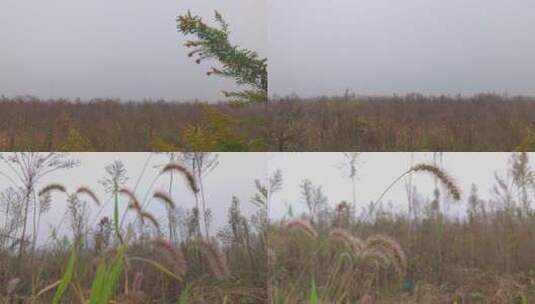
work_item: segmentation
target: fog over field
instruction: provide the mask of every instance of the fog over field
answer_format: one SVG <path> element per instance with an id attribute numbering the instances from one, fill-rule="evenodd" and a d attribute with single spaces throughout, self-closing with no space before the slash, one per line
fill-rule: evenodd
<path id="1" fill-rule="evenodd" d="M 88 202 L 90 209 L 90 222 L 92 226 L 105 216 L 111 219 L 113 211 L 113 200 L 110 193 L 106 193 L 99 181 L 104 179 L 106 175 L 105 167 L 116 161 L 122 161 L 126 170 L 127 181 L 123 187 L 134 192 L 140 201 L 148 194 L 146 198 L 150 198 L 155 191 L 160 190 L 167 193 L 169 186 L 169 175 L 162 175 L 153 186 L 152 184 L 164 165 L 169 164 L 169 158 L 162 154 L 140 153 L 70 153 L 71 158 L 79 161 L 79 166 L 71 169 L 54 172 L 41 180 L 37 187 L 37 192 L 52 183 L 58 183 L 64 186 L 69 193 L 74 193 L 80 186 L 86 186 L 93 190 L 98 197 L 102 204 L 102 209 L 95 207 L 87 197 L 79 197 Z M 211 227 L 212 233 L 216 233 L 227 222 L 227 212 L 234 195 L 241 201 L 241 209 L 246 216 L 258 211 L 249 201 L 256 191 L 254 184 L 255 179 L 263 180 L 267 171 L 266 155 L 261 153 L 218 153 L 219 165 L 205 177 L 205 185 L 207 208 L 211 209 L 213 221 Z M 38 234 L 39 242 L 43 242 L 50 233 L 52 228 L 58 229 L 59 235 L 69 234 L 68 225 L 65 214 L 67 205 L 66 196 L 62 193 L 52 193 L 51 211 L 43 215 L 41 229 Z M 172 197 L 177 207 L 186 210 L 195 206 L 195 200 L 184 179 L 174 174 Z M 14 173 L 2 162 L 0 168 L 0 192 L 13 184 L 3 174 L 14 177 Z M 152 200 L 148 208 L 158 219 L 164 219 L 166 213 L 161 204 Z M 128 200 L 121 195 L 120 206 L 121 213 L 127 208 Z M 136 218 L 131 211 L 128 216 L 132 219 Z"/>
<path id="2" fill-rule="evenodd" d="M 247 48 L 253 49 L 265 56 L 267 49 L 266 0 L 244 0 L 222 1 L 198 0 L 161 0 L 157 1 L 131 0 L 106 1 L 102 0 L 83 1 L 54 0 L 45 2 L 36 0 L 25 1 L 5 0 L 0 3 L 0 34 L 3 46 L 0 50 L 0 93 L 9 96 L 29 94 L 44 98 L 77 97 L 84 99 L 107 97 L 141 100 L 145 98 L 187 100 L 197 99 L 208 101 L 222 100 L 221 89 L 231 90 L 234 86 L 233 81 L 206 76 L 207 63 L 201 68 L 187 57 L 188 50 L 183 46 L 186 39 L 177 32 L 175 18 L 191 9 L 192 14 L 200 15 L 212 24 L 214 9 L 219 10 L 230 24 L 233 42 Z"/>
<path id="3" fill-rule="evenodd" d="M 528 0 L 519 0 L 512 3 L 501 0 L 438 1 L 346 0 L 257 0 L 253 1 L 163 0 L 156 5 L 150 1 L 132 0 L 75 2 L 63 0 L 41 1 L 6 0 L 0 3 L 0 35 L 4 46 L 0 51 L 0 93 L 9 96 L 29 94 L 45 98 L 78 97 L 85 99 L 104 97 L 128 99 L 161 98 L 183 100 L 222 100 L 221 89 L 231 90 L 234 86 L 233 81 L 216 77 L 206 78 L 207 63 L 200 69 L 187 55 L 188 50 L 182 46 L 185 39 L 176 32 L 175 17 L 189 10 L 211 20 L 214 9 L 220 10 L 230 24 L 233 43 L 252 49 L 269 58 L 270 93 L 283 95 L 295 93 L 305 96 L 342 93 L 346 88 L 361 94 L 385 94 L 417 92 L 427 94 L 469 94 L 485 92 L 534 95 L 535 62 L 532 58 L 535 48 L 535 2 Z"/>
<path id="4" fill-rule="evenodd" d="M 294 93 L 306 96 L 326 94 L 342 94 L 346 88 L 361 94 L 386 94 L 415 92 L 427 94 L 468 94 L 486 92 L 535 95 L 535 59 L 535 2 L 530 0 L 505 1 L 501 0 L 410 0 L 406 1 L 386 0 L 271 0 L 269 4 L 269 26 L 270 92 L 284 95 Z"/>

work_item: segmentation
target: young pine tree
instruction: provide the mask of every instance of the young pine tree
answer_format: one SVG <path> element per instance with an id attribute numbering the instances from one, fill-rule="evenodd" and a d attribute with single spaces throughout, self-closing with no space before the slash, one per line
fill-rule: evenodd
<path id="1" fill-rule="evenodd" d="M 267 58 L 260 58 L 256 52 L 238 47 L 231 44 L 229 40 L 230 33 L 228 24 L 217 10 L 215 13 L 215 20 L 219 25 L 220 29 L 209 26 L 198 16 L 193 16 L 190 12 L 177 18 L 178 30 L 185 35 L 191 35 L 196 36 L 197 40 L 188 40 L 184 46 L 194 49 L 189 53 L 189 57 L 195 57 L 198 64 L 207 59 L 214 59 L 221 64 L 220 68 L 212 67 L 207 73 L 207 75 L 217 75 L 234 79 L 238 85 L 244 85 L 250 87 L 241 91 L 233 92 L 222 91 L 227 98 L 231 98 L 231 104 L 238 105 L 242 105 L 254 102 L 264 102 L 267 106 L 267 89 L 268 85 L 267 70 Z"/>

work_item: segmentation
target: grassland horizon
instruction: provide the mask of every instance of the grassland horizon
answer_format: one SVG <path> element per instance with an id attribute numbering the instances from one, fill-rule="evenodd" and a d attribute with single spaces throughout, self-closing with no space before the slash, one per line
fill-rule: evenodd
<path id="1" fill-rule="evenodd" d="M 412 151 L 535 151 L 535 97 L 482 94 L 470 96 L 427 96 L 416 94 L 385 96 L 357 96 L 347 93 L 341 96 L 304 98 L 298 96 L 274 97 L 266 102 L 240 106 L 224 103 L 154 101 L 126 102 L 115 99 L 96 99 L 85 102 L 65 99 L 54 100 L 31 97 L 0 98 L 0 150 L 8 151 L 221 151 Z"/>

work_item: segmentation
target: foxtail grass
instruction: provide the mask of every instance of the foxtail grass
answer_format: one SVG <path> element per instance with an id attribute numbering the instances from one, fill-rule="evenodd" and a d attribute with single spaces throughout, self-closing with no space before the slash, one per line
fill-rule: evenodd
<path id="1" fill-rule="evenodd" d="M 98 206 L 101 206 L 100 201 L 94 192 L 89 188 L 85 186 L 81 186 L 83 187 L 79 187 L 76 192 L 77 195 L 81 194 L 85 194 L 91 198 L 94 203 Z"/>
<path id="2" fill-rule="evenodd" d="M 316 230 L 309 221 L 302 219 L 293 219 L 289 221 L 288 221 L 285 226 L 287 231 L 299 231 L 303 233 L 312 239 L 316 239 L 318 236 L 318 234 Z"/>
<path id="3" fill-rule="evenodd" d="M 187 264 L 181 249 L 174 246 L 167 240 L 162 238 L 157 238 L 152 240 L 152 242 L 155 247 L 164 249 L 171 257 L 172 262 L 176 273 L 182 276 L 184 276 L 188 269 Z"/>
<path id="4" fill-rule="evenodd" d="M 62 185 L 57 183 L 53 183 L 46 186 L 42 189 L 39 191 L 38 195 L 41 196 L 45 195 L 45 194 L 53 191 L 57 191 L 61 192 L 66 193 L 66 188 Z"/>
<path id="5" fill-rule="evenodd" d="M 197 185 L 197 184 L 196 180 L 191 172 L 183 166 L 179 164 L 175 163 L 169 163 L 162 169 L 160 174 L 162 174 L 172 172 L 177 172 L 179 173 L 186 178 L 187 181 L 190 189 L 192 192 L 197 193 L 200 191 Z"/>
<path id="6" fill-rule="evenodd" d="M 153 198 L 160 200 L 166 204 L 170 209 L 175 209 L 175 205 L 173 200 L 172 199 L 169 195 L 162 191 L 157 191 L 153 194 Z"/>
<path id="7" fill-rule="evenodd" d="M 213 244 L 203 240 L 198 240 L 197 243 L 199 247 L 200 251 L 205 259 L 208 263 L 210 269 L 215 277 L 220 280 L 230 276 L 230 272 L 228 266 L 225 255 L 218 250 Z"/>

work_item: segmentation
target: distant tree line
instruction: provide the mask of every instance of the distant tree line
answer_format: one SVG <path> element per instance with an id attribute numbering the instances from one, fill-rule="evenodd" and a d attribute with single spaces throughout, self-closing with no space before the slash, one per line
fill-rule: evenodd
<path id="1" fill-rule="evenodd" d="M 237 108 L 225 103 L 216 104 L 155 101 L 135 102 L 122 102 L 118 100 L 94 100 L 87 102 L 60 100 L 43 100 L 31 97 L 0 98 L 0 149 L 4 151 L 24 150 L 41 151 L 230 151 L 454 151 L 535 151 L 535 98 L 480 95 L 472 97 L 426 96 L 413 94 L 404 96 L 376 97 L 322 97 L 307 99 L 292 97 L 271 99 L 267 111 L 262 103 L 253 103 L 246 107 Z"/>

